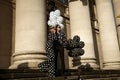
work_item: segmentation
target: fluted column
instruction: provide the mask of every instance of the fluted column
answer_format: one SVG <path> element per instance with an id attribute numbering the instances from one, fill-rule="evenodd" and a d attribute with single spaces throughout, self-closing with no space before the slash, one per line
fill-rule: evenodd
<path id="1" fill-rule="evenodd" d="M 12 56 L 13 56 L 13 64 L 9 67 L 12 68 L 37 68 L 39 63 L 43 61 L 46 58 L 45 53 L 46 53 L 45 51 L 46 35 L 46 14 L 45 9 L 46 11 L 45 7 L 46 3 L 44 2 L 47 0 L 16 0 L 16 15 L 15 32 L 15 50 Z"/>
<path id="2" fill-rule="evenodd" d="M 97 68 L 98 68 L 97 64 L 96 63 L 96 59 L 94 50 L 93 39 L 91 25 L 90 20 L 89 5 L 87 1 L 87 4 L 84 4 L 84 0 L 83 2 L 80 0 L 73 0 L 75 1 L 70 0 L 69 5 L 70 21 L 71 37 L 72 39 L 74 35 L 76 35 L 80 36 L 82 42 L 83 40 L 85 43 L 85 48 L 84 46 L 85 54 L 81 57 L 81 61 L 84 66 L 86 63 L 89 63 L 91 66 L 92 67 L 96 69 Z M 74 68 L 72 66 L 72 62 L 70 58 L 70 68 Z"/>
<path id="3" fill-rule="evenodd" d="M 120 18 L 117 16 L 120 16 L 120 0 L 112 0 L 113 2 L 114 10 L 115 14 L 116 24 L 118 33 L 119 43 L 119 47 L 120 45 Z"/>
<path id="4" fill-rule="evenodd" d="M 103 56 L 103 60 L 104 64 L 103 65 L 104 69 L 120 69 L 120 56 L 118 42 L 116 28 L 115 24 L 113 11 L 112 6 L 111 0 L 96 0 L 96 4 L 98 19 L 100 34 L 101 43 Z"/>

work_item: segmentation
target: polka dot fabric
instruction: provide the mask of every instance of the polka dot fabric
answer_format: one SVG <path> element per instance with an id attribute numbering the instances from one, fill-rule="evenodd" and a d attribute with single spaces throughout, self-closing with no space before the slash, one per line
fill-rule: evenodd
<path id="1" fill-rule="evenodd" d="M 40 71 L 48 71 L 49 77 L 51 78 L 55 78 L 55 59 L 54 46 L 54 42 L 57 38 L 55 33 L 49 33 L 48 36 L 48 40 L 46 46 L 46 50 L 48 59 L 45 61 L 39 64 Z"/>
<path id="2" fill-rule="evenodd" d="M 48 40 L 46 46 L 47 58 L 48 56 L 47 60 L 39 64 L 40 71 L 48 71 L 48 75 L 51 80 L 55 78 L 56 70 L 55 71 L 56 67 L 56 63 L 55 65 L 56 58 L 54 48 L 55 50 L 56 45 L 62 45 L 63 47 L 68 49 L 69 51 L 69 56 L 73 57 L 74 56 L 78 56 L 83 54 L 84 52 L 84 50 L 80 48 L 83 48 L 84 46 L 84 42 L 81 42 L 79 36 L 74 36 L 73 39 L 71 39 L 67 40 L 65 34 L 63 32 L 55 33 L 51 33 L 51 31 L 48 35 Z M 57 42 L 57 44 L 54 43 Z"/>

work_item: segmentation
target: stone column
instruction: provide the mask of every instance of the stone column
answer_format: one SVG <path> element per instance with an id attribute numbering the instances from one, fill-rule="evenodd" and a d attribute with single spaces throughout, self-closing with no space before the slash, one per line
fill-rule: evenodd
<path id="1" fill-rule="evenodd" d="M 96 59 L 94 49 L 92 32 L 90 19 L 89 6 L 88 0 L 87 1 L 86 3 L 88 4 L 84 4 L 84 1 L 78 0 L 73 0 L 75 1 L 70 0 L 69 5 L 70 21 L 71 37 L 72 39 L 74 35 L 76 35 L 80 36 L 82 42 L 83 40 L 85 43 L 85 48 L 84 46 L 85 54 L 81 57 L 81 61 L 84 66 L 86 63 L 89 63 L 91 66 L 92 67 L 96 69 L 98 68 L 98 65 L 96 63 Z M 73 68 L 71 64 L 72 64 L 71 58 L 70 60 L 70 68 Z"/>
<path id="2" fill-rule="evenodd" d="M 115 14 L 116 24 L 118 33 L 119 43 L 119 47 L 120 45 L 120 18 L 117 16 L 120 16 L 120 0 L 112 0 L 113 2 L 114 10 Z"/>
<path id="3" fill-rule="evenodd" d="M 106 69 L 120 69 L 120 56 L 118 42 L 116 28 L 115 24 L 113 11 L 112 6 L 111 0 L 96 0 L 96 6 L 98 18 L 98 22 L 99 26 L 100 34 L 101 43 L 103 56 L 103 63 L 104 61 L 103 68 Z"/>
<path id="4" fill-rule="evenodd" d="M 44 2 L 47 0 L 16 0 L 16 15 L 15 32 L 15 50 L 12 56 L 13 56 L 13 64 L 9 67 L 13 69 L 18 68 L 37 68 L 39 63 L 43 61 L 46 58 L 45 53 L 46 53 L 45 51 L 46 35 L 47 31 L 46 33 L 46 14 L 45 10 L 46 11 L 45 7 L 46 3 Z"/>

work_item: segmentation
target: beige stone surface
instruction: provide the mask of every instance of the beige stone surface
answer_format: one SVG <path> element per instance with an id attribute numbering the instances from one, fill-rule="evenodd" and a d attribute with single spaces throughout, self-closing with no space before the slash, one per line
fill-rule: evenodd
<path id="1" fill-rule="evenodd" d="M 11 6 L 8 1 L 9 0 L 0 0 L 0 30 L 0 68 L 8 68 L 10 65 L 10 68 L 14 69 L 19 68 L 38 68 L 37 65 L 46 59 L 45 51 L 46 37 L 47 32 L 46 31 L 46 23 L 47 25 L 46 18 L 46 10 L 47 12 L 46 8 L 47 4 L 44 2 L 47 0 L 13 0 L 13 8 Z M 96 19 L 98 16 L 98 23 L 96 20 L 95 25 L 96 23 L 95 28 L 97 28 L 99 33 L 100 33 L 100 39 L 98 34 L 97 37 L 98 41 L 101 41 L 100 43 L 98 42 L 98 46 L 94 48 L 96 49 L 98 48 L 100 55 L 97 54 L 97 58 L 93 45 L 96 44 L 93 40 L 91 25 L 89 10 L 89 5 L 84 5 L 83 7 L 81 0 L 69 0 L 69 6 L 64 6 L 60 3 L 56 3 L 57 7 L 59 7 L 62 12 L 62 17 L 63 15 L 65 20 L 64 20 L 66 35 L 67 33 L 67 38 L 71 38 L 75 35 L 79 35 L 81 38 L 81 40 L 85 42 L 85 48 L 84 46 L 85 53 L 82 57 L 82 61 L 81 59 L 82 64 L 90 63 L 92 67 L 97 68 L 98 68 L 96 59 L 100 58 L 100 62 L 101 70 L 104 66 L 104 69 L 119 69 L 120 67 L 120 57 L 119 48 L 118 41 L 120 45 L 120 28 L 118 25 L 120 24 L 120 18 L 117 16 L 120 16 L 120 0 L 94 0 L 96 1 L 96 5 L 94 5 L 95 15 L 96 13 Z M 76 68 L 78 67 L 72 67 L 72 58 L 68 57 L 67 52 L 66 52 L 64 61 L 67 69 L 69 68 L 71 69 Z M 16 11 L 16 13 L 12 13 L 12 8 L 13 10 L 14 8 L 13 12 Z M 12 18 L 16 18 L 13 21 L 12 23 Z M 12 64 L 10 64 L 11 59 L 12 60 Z M 68 8 L 64 9 L 62 9 L 66 7 Z M 116 21 L 116 26 L 115 23 L 115 19 Z M 117 29 L 116 31 L 116 27 L 117 25 Z M 11 15 L 13 14 L 14 16 Z M 13 37 L 13 42 L 12 40 Z M 13 54 L 12 56 L 10 55 Z M 69 21 L 70 18 L 70 22 Z M 69 26 L 70 23 L 70 27 Z"/>
<path id="2" fill-rule="evenodd" d="M 113 2 L 114 10 L 116 22 L 117 29 L 118 33 L 119 45 L 120 47 L 120 7 L 119 9 L 120 5 L 120 0 L 112 0 Z"/>
<path id="3" fill-rule="evenodd" d="M 41 0 L 16 0 L 16 26 L 15 41 L 16 45 L 15 43 L 15 52 L 26 51 L 31 51 L 29 50 L 38 51 L 45 52 L 45 48 L 43 47 L 45 47 L 46 35 L 46 20 L 45 16 L 46 16 L 45 10 L 44 6 L 45 8 L 45 1 Z"/>
<path id="4" fill-rule="evenodd" d="M 75 35 L 79 35 L 81 39 L 81 41 L 84 41 L 85 43 L 85 48 L 84 46 L 85 53 L 82 57 L 81 60 L 82 58 L 81 62 L 83 62 L 81 63 L 85 65 L 87 63 L 91 64 L 92 67 L 97 68 L 98 68 L 97 64 L 96 63 L 96 59 L 94 49 L 93 43 L 94 44 L 93 42 L 92 29 L 91 30 L 90 16 L 88 4 L 87 5 L 83 5 L 82 2 L 83 1 L 77 0 L 76 1 L 72 1 L 69 3 L 69 7 L 70 19 L 71 38 Z M 72 68 L 71 65 L 70 63 L 70 68 Z"/>
<path id="5" fill-rule="evenodd" d="M 13 53 L 13 63 L 11 67 L 9 68 L 16 68 L 20 66 L 20 67 L 37 68 L 38 68 L 38 64 L 44 60 L 46 58 L 42 55 L 46 53 L 45 49 L 46 41 L 46 15 L 45 15 L 46 13 L 45 0 L 16 0 L 16 15 L 15 32 L 15 53 Z M 44 58 L 43 60 L 41 59 Z"/>
<path id="6" fill-rule="evenodd" d="M 98 21 L 100 33 L 101 44 L 102 48 L 103 57 L 104 65 L 104 69 L 120 69 L 120 62 L 119 64 L 120 60 L 120 55 L 118 43 L 116 28 L 115 24 L 114 17 L 113 13 L 111 0 L 96 0 L 97 13 L 98 17 Z"/>

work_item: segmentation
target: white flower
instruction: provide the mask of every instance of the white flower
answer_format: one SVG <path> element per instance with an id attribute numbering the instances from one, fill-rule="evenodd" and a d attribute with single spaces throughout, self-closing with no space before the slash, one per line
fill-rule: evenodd
<path id="1" fill-rule="evenodd" d="M 51 11 L 49 15 L 49 16 L 53 16 L 54 15 L 54 11 Z"/>
<path id="2" fill-rule="evenodd" d="M 63 21 L 63 18 L 60 16 L 57 17 L 57 22 L 60 23 L 64 22 Z"/>
<path id="3" fill-rule="evenodd" d="M 51 27 L 56 27 L 58 24 L 61 28 L 61 29 L 65 26 L 62 24 L 63 20 L 63 18 L 64 17 L 60 16 L 60 10 L 56 9 L 58 10 L 52 11 L 51 11 L 49 15 L 49 19 L 47 24 Z"/>
<path id="4" fill-rule="evenodd" d="M 57 26 L 57 24 L 56 20 L 52 20 L 54 21 L 50 21 L 52 22 L 52 26 L 55 26 L 53 27 Z"/>
<path id="5" fill-rule="evenodd" d="M 54 15 L 52 16 L 51 17 L 50 15 L 49 20 L 53 21 L 51 20 L 56 20 L 58 18 Z"/>
<path id="6" fill-rule="evenodd" d="M 60 9 L 59 11 L 58 9 L 54 11 L 54 13 L 56 16 L 60 16 Z"/>
<path id="7" fill-rule="evenodd" d="M 48 20 L 48 25 L 51 26 L 52 26 L 52 24 L 50 20 Z"/>
<path id="8" fill-rule="evenodd" d="M 61 28 L 62 30 L 64 27 L 64 25 L 62 24 L 58 24 Z"/>

